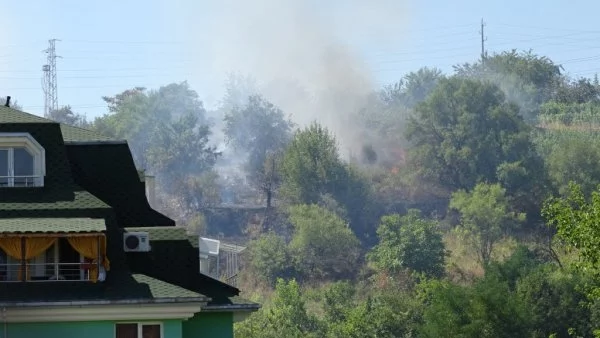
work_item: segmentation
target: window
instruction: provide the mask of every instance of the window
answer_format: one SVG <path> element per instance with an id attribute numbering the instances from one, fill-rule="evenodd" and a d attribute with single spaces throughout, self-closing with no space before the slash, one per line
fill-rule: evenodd
<path id="1" fill-rule="evenodd" d="M 43 148 L 28 133 L 0 133 L 0 187 L 30 187 L 43 186 L 43 181 L 45 173 L 45 153 Z"/>
<path id="2" fill-rule="evenodd" d="M 158 323 L 116 323 L 115 328 L 116 338 L 162 338 L 162 325 Z"/>
<path id="3" fill-rule="evenodd" d="M 68 238 L 57 238 L 51 246 L 39 255 L 27 260 L 25 265 L 22 264 L 22 260 L 18 259 L 19 253 L 8 254 L 0 249 L 0 281 L 20 281 L 25 278 L 28 281 L 96 281 L 96 275 L 98 281 L 104 281 L 106 272 L 97 260 L 86 259 L 70 244 Z M 20 242 L 20 238 L 15 238 Z M 25 267 L 26 274 L 23 273 Z"/>
<path id="4" fill-rule="evenodd" d="M 17 187 L 28 187 L 35 186 L 34 163 L 34 156 L 28 152 L 27 148 L 0 148 L 0 186 Z"/>

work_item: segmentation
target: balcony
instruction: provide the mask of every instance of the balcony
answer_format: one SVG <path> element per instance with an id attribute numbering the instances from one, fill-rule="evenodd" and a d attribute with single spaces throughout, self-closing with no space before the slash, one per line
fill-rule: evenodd
<path id="1" fill-rule="evenodd" d="M 27 176 L 0 176 L 0 188 L 5 187 L 34 187 L 41 186 L 42 178 L 41 176 L 35 176 L 29 175 Z"/>
<path id="2" fill-rule="evenodd" d="M 105 225 L 103 219 L 63 218 L 19 218 L 15 219 L 0 219 L 0 282 L 42 282 L 87 281 L 92 282 L 103 281 L 109 268 L 109 262 L 106 256 L 106 246 Z"/>
<path id="3" fill-rule="evenodd" d="M 45 263 L 41 264 L 37 263 L 27 263 L 24 269 L 22 263 L 12 263 L 0 264 L 0 282 L 19 282 L 23 280 L 23 271 L 26 271 L 27 275 L 25 279 L 28 282 L 35 282 L 88 281 L 94 281 L 91 272 L 98 269 L 98 262 L 68 263 L 58 263 Z"/>

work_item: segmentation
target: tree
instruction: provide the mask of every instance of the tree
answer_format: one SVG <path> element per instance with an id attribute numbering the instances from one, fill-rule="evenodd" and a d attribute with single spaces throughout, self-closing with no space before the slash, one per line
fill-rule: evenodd
<path id="1" fill-rule="evenodd" d="M 478 256 L 479 262 L 487 266 L 491 258 L 495 244 L 512 229 L 521 222 L 525 221 L 525 214 L 510 211 L 509 203 L 505 195 L 505 190 L 498 184 L 488 184 L 480 183 L 470 192 L 463 190 L 459 190 L 453 193 L 450 201 L 449 208 L 456 210 L 460 213 L 460 224 L 465 236 L 469 239 Z"/>
<path id="2" fill-rule="evenodd" d="M 479 61 L 475 63 L 454 66 L 456 74 L 460 77 L 489 81 L 502 89 L 509 101 L 517 103 L 521 107 L 520 114 L 528 121 L 534 121 L 537 115 L 539 105 L 553 98 L 557 89 L 563 81 L 561 74 L 561 66 L 557 65 L 549 58 L 535 54 L 531 51 L 519 52 L 512 50 L 486 56 L 485 61 Z"/>
<path id="3" fill-rule="evenodd" d="M 297 338 L 314 338 L 323 336 L 318 319 L 307 312 L 306 306 L 301 294 L 301 288 L 295 280 L 286 281 L 282 279 L 278 279 L 276 284 L 274 297 L 271 305 L 267 308 L 263 308 L 251 315 L 249 319 L 235 326 L 235 337 L 254 338 L 278 338 L 282 337 Z"/>
<path id="4" fill-rule="evenodd" d="M 551 265 L 544 265 L 525 276 L 518 282 L 517 294 L 525 303 L 532 322 L 533 336 L 542 338 L 549 337 L 592 337 L 592 331 L 590 307 L 581 305 L 586 303 L 585 284 L 592 282 L 579 272 L 559 269 Z"/>
<path id="5" fill-rule="evenodd" d="M 411 72 L 406 75 L 403 80 L 404 88 L 404 103 L 406 107 L 413 108 L 419 103 L 425 100 L 429 94 L 433 91 L 438 84 L 440 80 L 444 78 L 444 77 L 440 69 L 434 68 L 430 68 L 424 67 L 415 72 Z"/>
<path id="6" fill-rule="evenodd" d="M 295 229 L 290 245 L 290 249 L 297 270 L 305 276 L 312 279 L 322 279 L 348 277 L 355 271 L 359 257 L 360 243 L 346 223 L 338 216 L 331 212 L 316 205 L 297 205 L 291 207 L 289 219 Z"/>
<path id="7" fill-rule="evenodd" d="M 406 268 L 435 277 L 440 277 L 444 272 L 444 265 L 445 251 L 442 236 L 438 229 L 438 224 L 434 221 L 427 220 L 422 218 L 419 210 L 411 209 L 405 217 L 397 214 L 382 217 L 381 222 L 377 230 L 379 242 L 368 255 L 368 259 L 378 268 L 393 273 L 397 273 Z"/>
<path id="8" fill-rule="evenodd" d="M 88 128 L 89 124 L 87 121 L 85 116 L 73 112 L 70 105 L 68 105 L 61 108 L 55 110 L 51 110 L 49 116 L 46 117 L 57 122 L 67 124 L 72 126 Z"/>
<path id="9" fill-rule="evenodd" d="M 116 138 L 128 140 L 136 165 L 140 168 L 156 173 L 157 181 L 157 196 L 178 209 L 169 211 L 170 215 L 177 212 L 185 216 L 193 213 L 203 206 L 215 203 L 215 178 L 211 171 L 219 154 L 213 146 L 209 145 L 209 138 L 211 132 L 206 120 L 204 108 L 196 92 L 189 88 L 187 82 L 177 84 L 173 83 L 155 90 L 148 91 L 144 88 L 138 87 L 123 92 L 112 97 L 103 97 L 109 108 L 109 113 L 94 120 L 93 128 L 102 133 Z"/>
<path id="10" fill-rule="evenodd" d="M 467 338 L 486 337 L 529 337 L 530 320 L 523 301 L 509 290 L 507 283 L 493 279 L 487 278 L 476 282 L 475 286 L 458 286 L 447 281 L 433 280 L 420 285 L 422 299 L 427 305 L 424 310 L 423 321 L 419 337 L 463 337 Z"/>
<path id="11" fill-rule="evenodd" d="M 225 115 L 225 134 L 229 143 L 233 145 L 236 149 L 247 155 L 246 170 L 253 184 L 266 194 L 267 207 L 271 207 L 271 199 L 278 182 L 274 168 L 277 156 L 285 147 L 289 141 L 294 123 L 290 120 L 285 118 L 283 111 L 273 105 L 260 96 L 255 95 L 248 98 L 248 103 L 242 108 L 235 106 Z"/>
<path id="12" fill-rule="evenodd" d="M 580 104 L 589 102 L 598 103 L 600 99 L 600 87 L 596 85 L 588 78 L 581 78 L 570 82 L 566 81 L 558 88 L 553 101 L 560 103 L 575 103 Z"/>
<path id="13" fill-rule="evenodd" d="M 284 154 L 281 168 L 282 182 L 282 189 L 289 200 L 293 203 L 302 203 L 311 204 L 318 203 L 322 194 L 330 193 L 337 197 L 337 189 L 344 181 L 346 175 L 343 164 L 339 157 L 337 145 L 335 137 L 330 133 L 328 129 L 316 123 L 312 124 L 296 133 L 287 148 Z"/>
<path id="14" fill-rule="evenodd" d="M 252 275 L 257 276 L 258 279 L 270 285 L 275 283 L 276 279 L 284 277 L 288 274 L 291 267 L 290 257 L 287 246 L 283 238 L 274 233 L 270 232 L 262 235 L 257 239 L 253 241 L 249 244 L 249 267 Z"/>
<path id="15" fill-rule="evenodd" d="M 556 139 L 551 152 L 546 160 L 550 177 L 561 194 L 566 194 L 569 190 L 569 182 L 573 181 L 581 185 L 583 193 L 587 196 L 600 184 L 600 150 L 596 147 L 591 145 L 588 138 L 581 135 L 572 134 L 571 137 L 565 137 Z"/>
<path id="16" fill-rule="evenodd" d="M 576 265 L 577 267 L 590 272 L 597 278 L 600 277 L 600 226 L 600 190 L 593 191 L 588 201 L 586 199 L 581 186 L 572 182 L 569 184 L 569 192 L 565 197 L 559 198 L 551 198 L 546 201 L 542 210 L 542 215 L 547 221 L 548 225 L 556 228 L 556 236 L 565 243 L 568 249 L 576 251 L 580 259 Z M 598 286 L 593 293 L 596 297 L 600 296 L 600 288 Z"/>
<path id="17" fill-rule="evenodd" d="M 431 95 L 416 110 L 407 127 L 407 137 L 413 146 L 409 153 L 410 163 L 419 177 L 434 182 L 448 191 L 460 189 L 472 189 L 477 183 L 485 181 L 492 183 L 501 182 L 516 199 L 514 204 L 524 206 L 523 210 L 532 209 L 537 205 L 537 200 L 544 191 L 545 176 L 537 169 L 544 166 L 530 139 L 530 129 L 518 115 L 519 107 L 506 101 L 505 97 L 498 87 L 489 83 L 453 77 L 442 80 Z"/>

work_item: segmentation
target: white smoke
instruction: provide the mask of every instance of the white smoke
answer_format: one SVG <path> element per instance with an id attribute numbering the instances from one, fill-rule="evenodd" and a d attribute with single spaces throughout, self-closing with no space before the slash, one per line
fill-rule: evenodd
<path id="1" fill-rule="evenodd" d="M 395 0 L 335 0 L 324 2 L 309 0 L 225 0 L 211 7 L 212 21 L 202 23 L 203 36 L 207 39 L 202 41 L 200 48 L 203 55 L 209 55 L 212 69 L 222 75 L 234 72 L 250 75 L 257 80 L 261 92 L 272 102 L 292 116 L 293 120 L 301 126 L 315 120 L 325 125 L 336 134 L 341 146 L 341 153 L 345 155 L 348 148 L 357 148 L 358 131 L 352 115 L 364 105 L 367 95 L 376 89 L 372 71 L 359 50 L 365 50 L 374 40 L 379 44 L 401 43 L 409 15 L 406 2 Z"/>

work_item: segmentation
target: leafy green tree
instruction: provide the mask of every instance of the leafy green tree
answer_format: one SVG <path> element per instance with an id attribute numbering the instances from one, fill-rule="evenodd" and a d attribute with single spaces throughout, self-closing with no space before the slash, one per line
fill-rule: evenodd
<path id="1" fill-rule="evenodd" d="M 396 214 L 382 217 L 377 233 L 380 241 L 366 257 L 378 268 L 393 273 L 397 273 L 406 268 L 435 277 L 440 277 L 444 272 L 444 265 L 445 251 L 441 233 L 438 229 L 437 222 L 421 218 L 420 210 L 410 209 L 407 215 L 403 216 Z"/>
<path id="2" fill-rule="evenodd" d="M 393 307 L 392 304 L 388 304 L 377 298 L 368 298 L 368 299 L 347 310 L 347 316 L 344 322 L 331 323 L 328 337 L 337 338 L 364 338 L 362 337 L 375 338 L 383 337 L 387 338 L 406 337 L 411 337 L 416 333 L 414 327 L 410 325 L 409 309 L 405 313 L 406 307 Z"/>
<path id="3" fill-rule="evenodd" d="M 577 253 L 580 258 L 575 265 L 585 271 L 588 271 L 597 278 L 600 277 L 600 227 L 597 225 L 600 224 L 600 190 L 593 191 L 588 201 L 586 199 L 581 186 L 574 183 L 570 183 L 569 192 L 565 197 L 559 198 L 551 198 L 547 200 L 541 213 L 547 221 L 548 225 L 556 228 L 556 236 L 565 243 L 568 249 L 573 250 Z M 600 288 L 596 287 L 592 294 L 596 297 L 600 296 Z"/>
<path id="4" fill-rule="evenodd" d="M 276 186 L 276 180 L 274 180 L 276 155 L 283 151 L 291 137 L 291 131 L 294 125 L 292 121 L 286 118 L 281 110 L 260 96 L 255 95 L 248 98 L 248 103 L 242 108 L 234 107 L 225 116 L 225 134 L 229 142 L 238 150 L 247 155 L 246 170 L 254 185 L 265 193 L 268 207 L 271 207 L 271 197 Z"/>
<path id="5" fill-rule="evenodd" d="M 573 181 L 581 185 L 583 192 L 587 197 L 600 183 L 600 149 L 591 145 L 586 137 L 579 136 L 574 134 L 570 137 L 561 138 L 559 143 L 554 144 L 551 152 L 546 160 L 550 178 L 561 194 L 569 193 L 569 182 Z"/>
<path id="6" fill-rule="evenodd" d="M 345 169 L 339 157 L 338 149 L 335 137 L 330 133 L 328 129 L 316 123 L 312 124 L 296 133 L 287 148 L 284 154 L 281 168 L 282 182 L 282 188 L 289 199 L 294 203 L 304 203 L 309 204 L 318 203 L 322 194 L 330 193 L 337 197 L 337 189 L 341 187 L 346 177 Z"/>
<path id="7" fill-rule="evenodd" d="M 368 225 L 371 219 L 371 212 L 369 208 L 369 199 L 371 191 L 363 174 L 354 166 L 343 163 L 339 156 L 336 139 L 328 129 L 316 123 L 313 123 L 305 128 L 296 132 L 292 140 L 286 149 L 281 160 L 280 171 L 282 185 L 281 192 L 291 204 L 323 204 L 332 206 L 331 198 L 337 202 L 338 208 L 343 207 L 340 214 L 346 215 L 351 227 L 355 233 L 363 239 L 369 236 L 373 229 L 369 229 Z"/>
<path id="8" fill-rule="evenodd" d="M 569 82 L 568 81 L 564 81 L 563 85 L 558 88 L 556 93 L 554 96 L 554 101 L 561 103 L 577 103 L 579 104 L 589 102 L 599 103 L 600 97 L 600 87 L 592 82 L 589 78 L 582 78 Z"/>
<path id="9" fill-rule="evenodd" d="M 346 320 L 348 309 L 354 307 L 354 298 L 356 294 L 356 287 L 351 283 L 347 281 L 339 281 L 331 284 L 323 291 L 322 298 L 322 303 L 324 314 L 324 319 L 330 323 L 342 322 Z"/>
<path id="10" fill-rule="evenodd" d="M 157 178 L 157 195 L 164 203 L 177 210 L 168 210 L 170 214 L 189 214 L 195 212 L 200 207 L 214 203 L 214 175 L 210 175 L 218 154 L 213 146 L 209 145 L 210 130 L 205 117 L 205 110 L 196 92 L 191 89 L 187 82 L 177 84 L 173 83 L 155 90 L 148 91 L 144 88 L 138 87 L 123 92 L 112 97 L 103 97 L 109 108 L 109 114 L 96 118 L 93 124 L 95 130 L 112 137 L 128 140 L 135 162 L 138 167 L 154 173 Z M 209 184 L 203 188 L 202 183 Z"/>
<path id="11" fill-rule="evenodd" d="M 490 83 L 453 77 L 441 80 L 436 88 L 424 102 L 416 108 L 415 116 L 411 118 L 407 127 L 407 138 L 413 145 L 410 154 L 410 164 L 415 169 L 418 176 L 436 183 L 448 191 L 460 189 L 472 189 L 477 183 L 485 181 L 492 183 L 501 182 L 515 199 L 515 204 L 521 206 L 526 210 L 537 205 L 538 197 L 544 193 L 544 175 L 538 169 L 543 166 L 543 162 L 536 153 L 530 138 L 530 129 L 518 115 L 519 107 L 506 101 L 505 96 L 498 87 Z"/>
<path id="12" fill-rule="evenodd" d="M 403 79 L 404 105 L 410 108 L 414 107 L 419 103 L 425 100 L 429 94 L 433 91 L 440 81 L 444 76 L 440 70 L 436 68 L 429 68 L 425 67 L 413 72 L 408 73 Z"/>
<path id="13" fill-rule="evenodd" d="M 494 245 L 512 229 L 517 225 L 525 220 L 525 214 L 510 211 L 508 200 L 505 194 L 505 190 L 498 184 L 488 184 L 480 183 L 470 192 L 463 190 L 459 190 L 453 193 L 450 201 L 449 208 L 456 210 L 460 213 L 460 225 L 464 234 L 476 251 L 480 262 L 486 267 L 489 263 L 494 249 Z"/>
<path id="14" fill-rule="evenodd" d="M 297 205 L 291 207 L 289 219 L 294 228 L 294 233 L 290 244 L 290 248 L 297 270 L 305 276 L 314 280 L 333 278 L 348 277 L 355 271 L 359 257 L 360 243 L 348 225 L 337 215 L 316 205 Z"/>
<path id="15" fill-rule="evenodd" d="M 557 338 L 562 337 L 573 337 L 573 332 L 579 337 L 592 337 L 591 315 L 590 308 L 585 305 L 587 298 L 585 292 L 585 284 L 590 282 L 580 273 L 559 269 L 552 265 L 545 265 L 524 276 L 518 283 L 517 296 L 525 301 L 532 324 L 533 331 L 532 337 L 546 338 L 552 335 Z"/>
<path id="16" fill-rule="evenodd" d="M 253 315 L 247 320 L 235 326 L 235 337 L 254 338 L 278 338 L 283 337 L 298 338 L 302 338 L 306 337 L 310 338 L 323 337 L 322 333 L 321 324 L 318 319 L 308 313 L 298 283 L 294 280 L 287 282 L 282 279 L 278 279 L 276 285 L 274 298 L 268 308 L 263 308 Z"/>
<path id="17" fill-rule="evenodd" d="M 539 105 L 553 98 L 558 88 L 564 81 L 561 75 L 561 67 L 545 56 L 536 55 L 531 51 L 519 52 L 512 50 L 486 56 L 485 59 L 472 64 L 466 64 L 455 66 L 455 71 L 458 76 L 468 78 L 489 81 L 500 87 L 507 97 L 509 101 L 517 103 L 521 107 L 520 114 L 528 121 L 534 121 L 537 115 Z"/>
<path id="18" fill-rule="evenodd" d="M 280 236 L 272 232 L 270 232 L 259 236 L 261 237 L 249 243 L 249 268 L 251 274 L 266 283 L 274 285 L 277 278 L 284 277 L 290 273 L 291 265 L 291 260 L 285 240 Z"/>
<path id="19" fill-rule="evenodd" d="M 454 285 L 447 281 L 432 280 L 420 286 L 422 299 L 427 305 L 424 310 L 423 321 L 419 337 L 462 337 L 466 338 L 487 337 L 528 337 L 530 325 L 528 314 L 523 303 L 514 293 L 510 292 L 508 284 L 494 279 L 484 279 L 476 283 L 473 287 Z"/>

